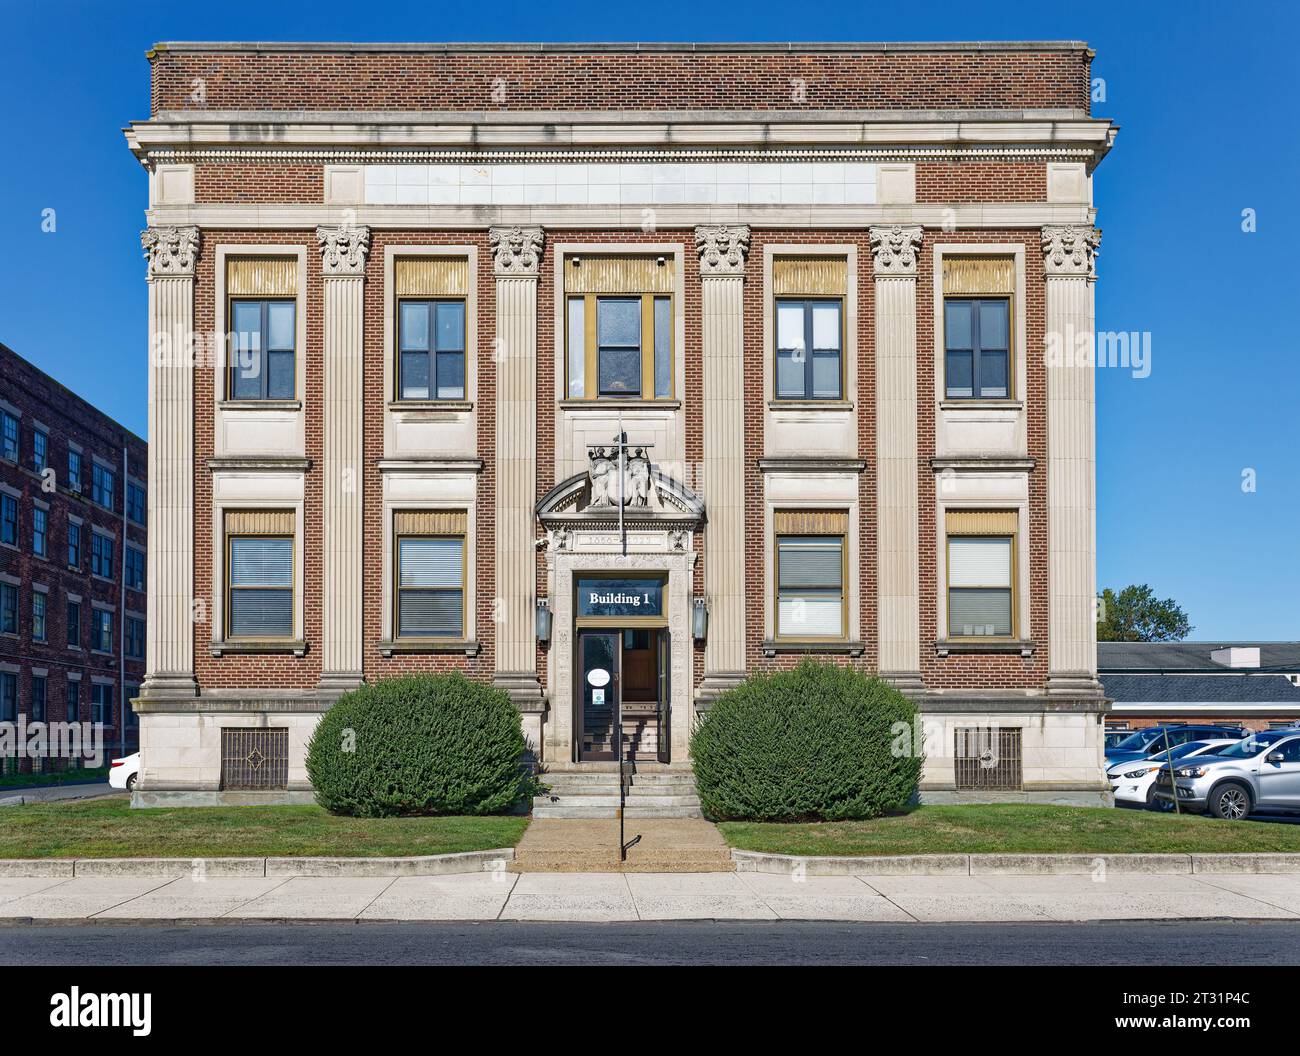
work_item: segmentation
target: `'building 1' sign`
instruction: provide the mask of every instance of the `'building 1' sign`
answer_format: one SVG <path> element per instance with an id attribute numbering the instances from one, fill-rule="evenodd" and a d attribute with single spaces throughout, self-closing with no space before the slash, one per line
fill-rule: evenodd
<path id="1" fill-rule="evenodd" d="M 622 616 L 657 617 L 662 615 L 663 582 L 658 580 L 638 579 L 581 577 L 577 582 L 577 610 L 579 616 L 604 617 Z"/>

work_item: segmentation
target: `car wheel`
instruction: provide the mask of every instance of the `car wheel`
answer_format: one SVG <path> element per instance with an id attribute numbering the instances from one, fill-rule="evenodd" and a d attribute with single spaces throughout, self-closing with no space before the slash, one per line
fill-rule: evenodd
<path id="1" fill-rule="evenodd" d="M 125 785 L 126 791 L 133 792 L 137 779 L 137 775 L 133 774 L 128 777 Z"/>
<path id="2" fill-rule="evenodd" d="M 1249 793 L 1238 784 L 1228 784 L 1216 789 L 1211 796 L 1211 813 L 1217 818 L 1225 820 L 1241 820 L 1249 816 L 1251 805 Z"/>
<path id="3" fill-rule="evenodd" d="M 1160 799 L 1156 797 L 1156 787 L 1154 781 L 1147 794 L 1146 803 L 1147 808 L 1153 810 L 1160 812 L 1171 812 L 1175 809 L 1172 802 Z"/>

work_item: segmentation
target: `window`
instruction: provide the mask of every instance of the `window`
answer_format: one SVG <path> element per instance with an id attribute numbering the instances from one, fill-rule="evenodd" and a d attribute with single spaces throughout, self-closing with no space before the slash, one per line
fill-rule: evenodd
<path id="1" fill-rule="evenodd" d="M 111 579 L 113 575 L 113 539 L 92 529 L 92 542 L 91 571 L 93 575 Z"/>
<path id="2" fill-rule="evenodd" d="M 133 659 L 143 659 L 145 654 L 145 625 L 143 620 L 127 616 L 125 622 L 125 651 L 128 658 Z"/>
<path id="3" fill-rule="evenodd" d="M 0 412 L 0 442 L 2 442 L 2 452 L 5 459 L 17 463 L 19 456 L 19 423 L 17 417 L 7 412 Z"/>
<path id="4" fill-rule="evenodd" d="M 140 688 L 139 685 L 128 683 L 125 688 L 124 708 L 125 718 L 125 724 L 128 729 L 132 729 L 138 727 L 138 716 L 134 709 L 129 702 L 138 697 Z"/>
<path id="5" fill-rule="evenodd" d="M 113 612 L 101 609 L 95 609 L 92 614 L 92 649 L 100 652 L 111 653 L 113 649 Z"/>
<path id="6" fill-rule="evenodd" d="M 70 679 L 66 685 L 65 701 L 66 705 L 66 722 L 76 722 L 80 721 L 79 692 L 80 682 Z"/>
<path id="7" fill-rule="evenodd" d="M 45 676 L 33 675 L 31 685 L 31 708 L 30 719 L 34 722 L 46 722 L 47 698 L 47 680 Z"/>
<path id="8" fill-rule="evenodd" d="M 430 637 L 462 638 L 464 634 L 464 588 L 465 540 L 463 536 L 434 536 L 399 534 L 396 541 L 396 637 Z"/>
<path id="9" fill-rule="evenodd" d="M 128 481 L 127 486 L 127 516 L 132 522 L 142 525 L 146 523 L 146 493 L 144 487 Z"/>
<path id="10" fill-rule="evenodd" d="M 81 524 L 70 520 L 67 528 L 68 548 L 68 567 L 74 569 L 81 569 Z"/>
<path id="11" fill-rule="evenodd" d="M 674 397 L 672 297 L 647 294 L 636 296 L 590 296 L 568 297 L 566 316 L 568 377 L 567 394 L 570 399 L 624 398 L 667 399 Z"/>
<path id="12" fill-rule="evenodd" d="M 8 583 L 0 583 L 0 633 L 13 634 L 18 634 L 18 586 Z"/>
<path id="13" fill-rule="evenodd" d="M 82 460 L 80 452 L 70 449 L 68 453 L 68 489 L 79 494 L 82 489 L 82 483 L 81 472 Z"/>
<path id="14" fill-rule="evenodd" d="M 292 512 L 227 513 L 227 635 L 232 638 L 292 638 L 294 631 L 294 545 Z"/>
<path id="15" fill-rule="evenodd" d="M 69 600 L 67 604 L 66 627 L 66 641 L 68 646 L 79 648 L 81 644 L 80 617 L 81 613 L 81 605 L 79 601 Z"/>
<path id="16" fill-rule="evenodd" d="M 820 511 L 795 512 L 788 511 L 776 514 L 776 633 L 779 638 L 812 639 L 837 639 L 846 637 L 845 556 L 845 535 L 847 528 L 847 513 Z"/>
<path id="17" fill-rule="evenodd" d="M 237 400 L 293 399 L 295 395 L 296 304 L 294 300 L 252 300 L 236 299 L 231 301 L 232 360 L 229 379 L 229 398 Z"/>
<path id="18" fill-rule="evenodd" d="M 33 465 L 36 473 L 43 473 L 48 463 L 48 435 L 40 430 L 34 430 L 33 437 Z"/>
<path id="19" fill-rule="evenodd" d="M 840 300 L 781 299 L 776 302 L 776 398 L 781 399 L 841 399 L 843 394 L 842 377 L 842 307 Z"/>
<path id="20" fill-rule="evenodd" d="M 110 727 L 113 723 L 113 688 L 112 684 L 94 683 L 92 687 L 92 722 Z"/>
<path id="21" fill-rule="evenodd" d="M 948 633 L 950 637 L 1011 637 L 1015 632 L 1014 603 L 1013 599 L 1016 513 L 1012 512 L 950 512 L 947 516 Z"/>
<path id="22" fill-rule="evenodd" d="M 37 591 L 32 594 L 32 640 L 40 642 L 45 642 L 47 633 L 46 628 L 47 597 L 45 593 Z"/>
<path id="23" fill-rule="evenodd" d="M 139 591 L 143 591 L 145 587 L 145 556 L 144 552 L 128 545 L 125 550 L 124 565 L 126 585 L 130 588 Z"/>
<path id="24" fill-rule="evenodd" d="M 14 722 L 17 718 L 17 676 L 11 672 L 0 672 L 0 721 Z"/>
<path id="25" fill-rule="evenodd" d="M 464 400 L 466 395 L 466 309 L 464 300 L 402 300 L 399 304 L 399 393 L 402 400 Z"/>
<path id="26" fill-rule="evenodd" d="M 33 510 L 32 549 L 34 554 L 41 557 L 46 557 L 48 548 L 48 511 L 36 506 Z"/>
<path id="27" fill-rule="evenodd" d="M 1010 301 L 1005 298 L 947 298 L 944 303 L 946 394 L 949 399 L 978 398 L 1006 398 L 1010 396 Z"/>
<path id="28" fill-rule="evenodd" d="M 18 543 L 18 498 L 3 492 L 0 496 L 0 542 L 16 547 Z"/>
<path id="29" fill-rule="evenodd" d="M 95 462 L 92 466 L 92 500 L 97 504 L 107 509 L 114 509 L 115 475 L 113 471 Z"/>

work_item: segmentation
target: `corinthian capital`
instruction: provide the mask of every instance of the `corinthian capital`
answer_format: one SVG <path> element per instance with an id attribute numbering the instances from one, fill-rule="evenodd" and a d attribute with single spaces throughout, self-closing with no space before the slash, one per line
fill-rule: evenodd
<path id="1" fill-rule="evenodd" d="M 322 271 L 324 276 L 363 276 L 370 243 L 369 227 L 347 224 L 336 226 L 320 226 L 315 230 L 322 254 Z"/>
<path id="2" fill-rule="evenodd" d="M 195 264 L 200 242 L 200 229 L 196 226 L 150 227 L 141 232 L 141 242 L 147 262 L 147 273 L 148 277 L 183 276 L 192 277 L 195 273 Z"/>
<path id="3" fill-rule="evenodd" d="M 538 276 L 540 267 L 540 257 L 544 242 L 544 233 L 540 226 L 492 227 L 489 231 L 489 243 L 494 259 L 494 275 L 499 276 Z"/>
<path id="4" fill-rule="evenodd" d="M 750 244 L 750 228 L 744 225 L 704 225 L 696 228 L 695 236 L 702 276 L 726 276 L 743 275 L 746 258 Z"/>
<path id="5" fill-rule="evenodd" d="M 916 276 L 918 253 L 922 245 L 923 229 L 919 226 L 908 226 L 894 225 L 869 228 L 870 244 L 874 259 L 874 270 L 877 275 Z"/>
<path id="6" fill-rule="evenodd" d="M 1101 235 L 1097 228 L 1089 226 L 1053 225 L 1043 227 L 1041 231 L 1041 244 L 1044 257 L 1045 272 L 1047 276 L 1087 276 L 1091 274 L 1093 259 L 1098 251 Z"/>

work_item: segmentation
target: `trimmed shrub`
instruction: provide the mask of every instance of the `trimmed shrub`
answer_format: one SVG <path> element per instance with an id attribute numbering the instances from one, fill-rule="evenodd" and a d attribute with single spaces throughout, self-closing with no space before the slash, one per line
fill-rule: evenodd
<path id="1" fill-rule="evenodd" d="M 306 767 L 319 803 L 331 813 L 368 817 L 403 815 L 479 815 L 505 812 L 535 790 L 535 780 L 520 764 L 525 745 L 518 711 L 505 692 L 454 673 L 386 679 L 344 694 L 322 718 L 308 744 Z"/>
<path id="2" fill-rule="evenodd" d="M 919 745 L 913 751 L 914 705 L 896 689 L 850 668 L 806 661 L 793 670 L 752 678 L 722 695 L 699 721 L 692 738 L 691 751 L 698 791 L 705 814 L 715 820 L 796 821 L 866 819 L 904 807 L 916 794 L 921 768 Z"/>

